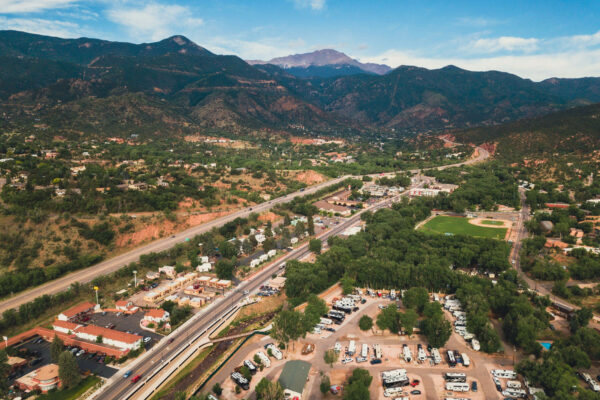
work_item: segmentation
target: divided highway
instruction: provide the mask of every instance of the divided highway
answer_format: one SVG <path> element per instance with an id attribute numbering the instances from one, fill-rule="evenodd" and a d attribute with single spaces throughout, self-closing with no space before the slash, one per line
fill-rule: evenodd
<path id="1" fill-rule="evenodd" d="M 269 210 L 276 204 L 288 202 L 296 197 L 313 193 L 328 186 L 335 184 L 344 180 L 350 176 L 342 176 L 307 188 L 303 191 L 299 191 L 252 207 L 248 207 L 228 215 L 198 226 L 192 227 L 175 235 L 160 239 L 104 261 L 92 266 L 69 274 L 57 279 L 7 298 L 0 302 L 0 314 L 6 310 L 18 307 L 22 304 L 33 301 L 37 297 L 48 294 L 54 294 L 66 290 L 72 284 L 76 282 L 83 283 L 88 283 L 98 276 L 109 274 L 133 262 L 137 262 L 141 255 L 153 252 L 159 252 L 169 249 L 182 242 L 187 238 L 207 232 L 239 217 L 244 218 L 255 212 L 259 213 Z"/>

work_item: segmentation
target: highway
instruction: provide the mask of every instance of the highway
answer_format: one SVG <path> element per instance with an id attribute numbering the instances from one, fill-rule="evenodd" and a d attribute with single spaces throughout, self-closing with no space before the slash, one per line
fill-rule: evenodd
<path id="1" fill-rule="evenodd" d="M 0 314 L 9 309 L 17 308 L 21 305 L 32 301 L 39 296 L 54 294 L 67 290 L 71 284 L 78 282 L 83 284 L 92 281 L 95 277 L 112 273 L 132 262 L 137 262 L 141 255 L 155 252 L 159 252 L 169 249 L 191 237 L 207 232 L 239 217 L 244 218 L 255 212 L 260 213 L 268 210 L 277 204 L 288 202 L 296 197 L 309 194 L 352 177 L 348 175 L 336 178 L 307 188 L 303 191 L 298 191 L 255 206 L 245 208 L 201 225 L 195 226 L 170 237 L 159 239 L 84 269 L 76 271 L 59 278 L 19 293 L 0 301 Z M 463 162 L 428 169 L 444 169 L 452 167 L 471 164 L 485 160 L 489 157 L 489 153 L 481 147 L 477 147 L 478 156 Z M 409 172 L 418 173 L 421 171 L 417 169 Z M 374 178 L 382 174 L 372 174 Z"/>
<path id="2" fill-rule="evenodd" d="M 208 330 L 213 324 L 215 319 L 228 312 L 232 306 L 244 298 L 243 291 L 254 292 L 270 278 L 272 274 L 278 271 L 280 265 L 284 262 L 295 259 L 301 259 L 310 253 L 307 242 L 277 260 L 228 293 L 226 297 L 216 300 L 209 308 L 205 309 L 195 316 L 189 326 L 185 328 L 186 334 L 174 335 L 169 335 L 170 344 L 165 338 L 149 352 L 141 355 L 135 362 L 136 367 L 131 376 L 142 375 L 142 379 L 137 384 L 132 384 L 129 380 L 122 377 L 125 372 L 125 369 L 113 377 L 94 398 L 103 400 L 116 399 L 129 399 L 148 398 L 144 395 L 140 397 L 140 391 L 147 385 L 157 383 L 147 378 L 158 379 L 160 374 L 155 375 L 156 371 L 161 369 L 164 360 L 169 360 L 181 351 L 181 349 L 189 347 L 194 338 L 195 334 Z M 374 211 L 389 206 L 400 198 L 408 194 L 408 189 L 395 197 L 383 200 L 357 213 L 343 221 L 340 225 L 336 226 L 316 236 L 324 242 L 330 237 L 338 235 L 346 229 L 358 223 L 362 214 L 366 211 Z M 462 163 L 439 167 L 443 169 L 448 167 L 474 163 L 485 160 L 490 154 L 479 147 L 479 156 Z M 274 202 L 261 205 L 265 208 L 254 207 L 252 211 L 261 212 L 271 207 Z M 294 196 L 311 193 L 324 185 L 320 185 L 303 192 L 296 192 Z M 292 195 L 285 198 L 281 198 L 276 202 L 286 202 L 292 199 Z M 330 184 L 335 183 L 349 177 L 345 176 L 326 183 Z M 187 231 L 178 236 L 185 237 Z M 228 216 L 230 220 L 238 216 Z M 420 170 L 414 170 L 416 174 Z"/>
<path id="3" fill-rule="evenodd" d="M 0 302 L 0 314 L 6 310 L 18 307 L 22 304 L 33 301 L 37 297 L 47 294 L 54 294 L 66 290 L 72 284 L 76 282 L 83 283 L 88 283 L 98 276 L 109 274 L 133 262 L 137 262 L 141 255 L 153 252 L 160 252 L 169 249 L 191 237 L 207 232 L 239 217 L 244 219 L 254 212 L 259 213 L 270 209 L 277 204 L 288 202 L 296 197 L 313 193 L 321 189 L 342 181 L 350 176 L 342 176 L 307 188 L 303 191 L 299 191 L 252 207 L 248 207 L 198 226 L 192 227 L 175 235 L 154 241 L 84 269 L 73 272 L 57 279 L 19 293 Z"/>
<path id="4" fill-rule="evenodd" d="M 279 270 L 279 266 L 284 262 L 295 259 L 301 259 L 310 253 L 307 242 L 277 260 L 234 289 L 225 297 L 221 298 L 215 302 L 211 309 L 200 311 L 203 315 L 199 316 L 186 330 L 186 335 L 168 335 L 174 340 L 170 344 L 165 338 L 149 352 L 141 355 L 142 361 L 140 366 L 133 371 L 132 376 L 141 374 L 142 378 L 135 386 L 137 391 L 141 390 L 145 384 L 149 384 L 143 378 L 152 375 L 154 371 L 160 367 L 163 360 L 167 360 L 177 353 L 182 346 L 187 346 L 194 333 L 206 330 L 212 324 L 216 317 L 224 313 L 231 307 L 245 297 L 242 291 L 254 292 L 269 279 L 271 275 Z M 133 385 L 129 379 L 121 378 L 126 368 L 116 375 L 116 379 L 110 385 L 108 384 L 96 398 L 105 400 L 134 398 L 130 392 Z M 401 195 L 405 195 L 408 192 L 404 192 L 394 198 L 387 199 L 355 214 L 338 225 L 320 234 L 317 238 L 326 241 L 330 236 L 338 235 L 347 228 L 359 222 L 362 213 L 368 210 L 373 211 L 388 206 Z"/>

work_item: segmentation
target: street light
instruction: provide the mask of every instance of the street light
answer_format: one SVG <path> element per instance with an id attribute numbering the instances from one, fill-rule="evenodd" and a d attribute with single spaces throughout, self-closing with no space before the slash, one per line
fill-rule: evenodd
<path id="1" fill-rule="evenodd" d="M 134 288 L 138 287 L 137 286 L 137 272 L 139 271 L 135 270 L 133 271 L 134 277 Z"/>
<path id="2" fill-rule="evenodd" d="M 98 297 L 98 293 L 99 287 L 98 286 L 94 286 L 94 288 L 96 296 L 96 301 L 98 305 L 99 303 Z"/>

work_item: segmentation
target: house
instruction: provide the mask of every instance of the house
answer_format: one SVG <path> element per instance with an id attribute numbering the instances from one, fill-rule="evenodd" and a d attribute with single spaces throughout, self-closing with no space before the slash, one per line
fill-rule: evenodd
<path id="1" fill-rule="evenodd" d="M 158 272 L 152 271 L 148 271 L 146 275 L 147 280 L 151 281 L 152 280 L 158 279 L 160 277 L 160 273 Z"/>
<path id="2" fill-rule="evenodd" d="M 197 266 L 196 270 L 199 272 L 207 272 L 211 270 L 212 269 L 212 265 L 210 263 L 206 262 L 207 263 L 202 263 L 202 264 Z"/>
<path id="3" fill-rule="evenodd" d="M 216 283 L 216 287 L 218 288 L 225 289 L 231 287 L 232 283 L 230 280 L 220 280 Z"/>
<path id="4" fill-rule="evenodd" d="M 279 277 L 272 278 L 267 285 L 271 288 L 275 290 L 281 291 L 285 285 L 286 278 L 285 277 L 277 276 Z"/>
<path id="5" fill-rule="evenodd" d="M 161 322 L 165 322 L 169 321 L 170 317 L 169 313 L 166 311 L 162 309 L 151 309 L 144 315 L 143 319 L 149 322 L 152 322 L 157 324 Z"/>
<path id="6" fill-rule="evenodd" d="M 64 311 L 58 315 L 58 320 L 65 321 L 73 321 L 90 315 L 94 310 L 96 306 L 94 303 L 89 302 L 85 302 L 70 308 Z"/>
<path id="7" fill-rule="evenodd" d="M 117 310 L 122 311 L 129 311 L 133 308 L 135 308 L 132 301 L 128 300 L 118 300 L 120 301 L 116 301 L 115 305 Z"/>
<path id="8" fill-rule="evenodd" d="M 569 208 L 569 204 L 565 203 L 555 202 L 557 203 L 545 203 L 545 205 L 547 208 L 554 209 L 565 209 Z"/>
<path id="9" fill-rule="evenodd" d="M 86 166 L 84 165 L 80 166 L 75 166 L 70 168 L 71 174 L 71 175 L 75 176 L 79 174 L 80 172 L 84 172 L 86 170 Z"/>
<path id="10" fill-rule="evenodd" d="M 160 267 L 158 270 L 159 273 L 164 273 L 167 277 L 172 279 L 175 278 L 176 274 L 175 267 L 173 266 L 162 266 L 164 267 Z"/>
<path id="11" fill-rule="evenodd" d="M 16 370 L 26 365 L 27 364 L 27 360 L 23 358 L 19 357 L 8 356 L 8 360 L 7 363 L 10 368 L 11 372 Z"/>
<path id="12" fill-rule="evenodd" d="M 15 385 L 22 390 L 31 391 L 40 390 L 42 393 L 46 393 L 51 390 L 61 386 L 61 382 L 59 378 L 59 370 L 58 365 L 52 363 L 41 367 L 19 378 L 15 381 Z"/>

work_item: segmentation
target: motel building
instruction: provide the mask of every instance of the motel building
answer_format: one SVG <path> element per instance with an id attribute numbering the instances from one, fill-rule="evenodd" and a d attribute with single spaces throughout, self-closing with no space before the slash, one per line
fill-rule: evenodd
<path id="1" fill-rule="evenodd" d="M 143 319 L 151 323 L 159 324 L 161 322 L 165 322 L 169 321 L 170 316 L 168 312 L 162 309 L 151 309 L 144 315 Z"/>
<path id="2" fill-rule="evenodd" d="M 55 320 L 53 323 L 53 329 L 58 332 L 64 333 L 70 335 L 74 335 L 76 338 L 94 343 L 97 342 L 98 337 L 102 336 L 102 343 L 106 345 L 112 346 L 121 350 L 134 350 L 142 346 L 142 336 L 126 333 L 94 325 L 88 325 L 86 326 L 66 321 Z"/>
<path id="3" fill-rule="evenodd" d="M 27 391 L 39 390 L 43 393 L 46 393 L 51 390 L 60 387 L 61 383 L 59 377 L 59 369 L 57 364 L 48 364 L 27 374 L 15 381 L 15 385 L 21 389 Z"/>
<path id="4" fill-rule="evenodd" d="M 64 311 L 57 316 L 58 320 L 65 321 L 73 321 L 78 319 L 83 318 L 92 314 L 96 306 L 94 303 L 89 302 L 85 302 L 70 308 Z"/>

